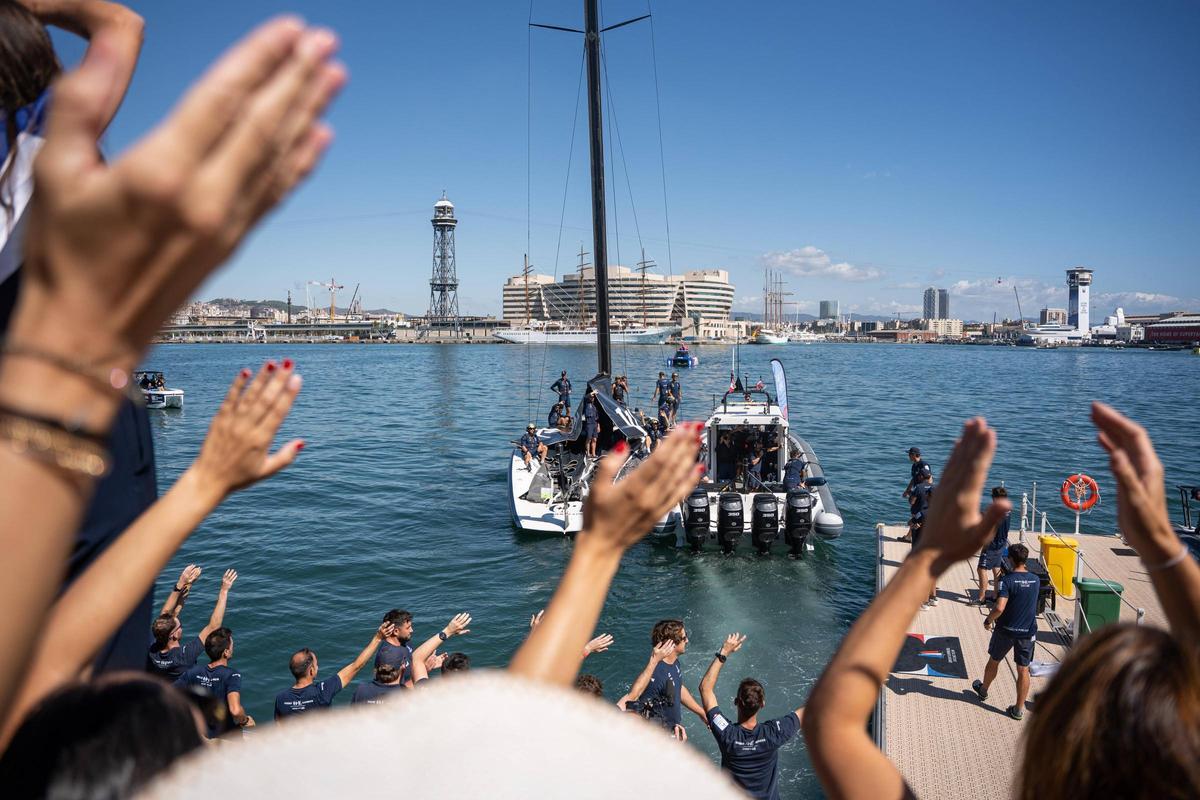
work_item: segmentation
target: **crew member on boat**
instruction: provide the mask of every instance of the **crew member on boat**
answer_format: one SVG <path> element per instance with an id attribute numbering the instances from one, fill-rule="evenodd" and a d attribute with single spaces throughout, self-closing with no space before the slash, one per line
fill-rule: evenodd
<path id="1" fill-rule="evenodd" d="M 571 405 L 570 400 L 572 385 L 568 377 L 566 370 L 563 370 L 559 378 L 555 383 L 551 385 L 550 390 L 558 392 L 559 400 L 565 408 L 570 409 Z"/>
<path id="2" fill-rule="evenodd" d="M 664 404 L 670 404 L 671 384 L 670 380 L 666 378 L 666 373 L 660 370 L 651 401 L 658 400 L 660 408 Z"/>
<path id="3" fill-rule="evenodd" d="M 558 428 L 560 424 L 560 420 L 562 415 L 562 403 L 555 403 L 548 415 L 548 427 L 553 428 Z"/>
<path id="4" fill-rule="evenodd" d="M 597 455 L 597 446 L 599 430 L 599 411 L 595 391 L 589 388 L 585 398 L 583 413 L 584 425 L 584 433 L 586 441 L 586 455 L 594 459 Z"/>
<path id="5" fill-rule="evenodd" d="M 612 388 L 612 396 L 615 402 L 624 407 L 626 403 L 628 388 L 625 376 L 619 376 L 613 381 Z"/>
<path id="6" fill-rule="evenodd" d="M 784 485 L 785 491 L 789 491 L 799 488 L 803 485 L 803 475 L 806 465 L 798 449 L 794 447 L 790 451 L 788 462 L 784 465 Z"/>
<path id="7" fill-rule="evenodd" d="M 669 385 L 669 389 L 671 401 L 671 424 L 674 425 L 682 397 L 681 385 L 678 379 L 678 373 L 673 371 Z"/>
<path id="8" fill-rule="evenodd" d="M 548 450 L 545 444 L 541 442 L 536 432 L 536 425 L 532 422 L 527 425 L 526 433 L 519 440 L 518 445 L 522 452 L 524 463 L 527 469 L 530 469 L 531 460 L 535 455 L 540 460 L 544 458 Z"/>

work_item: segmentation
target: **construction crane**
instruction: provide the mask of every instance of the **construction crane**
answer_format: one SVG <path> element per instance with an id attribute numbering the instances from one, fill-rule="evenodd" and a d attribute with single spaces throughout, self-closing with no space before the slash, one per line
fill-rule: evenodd
<path id="1" fill-rule="evenodd" d="M 1023 313 L 1020 302 L 1018 290 L 1016 285 L 1014 282 L 1013 288 L 1014 294 L 1018 308 L 1018 321 L 1021 327 L 1024 328 L 1024 320 Z"/>
<path id="2" fill-rule="evenodd" d="M 356 283 L 356 284 L 348 309 L 348 318 L 351 316 L 362 316 L 361 312 L 361 308 L 356 308 L 356 301 L 361 283 Z"/>
<path id="3" fill-rule="evenodd" d="M 314 285 L 322 287 L 330 292 L 330 304 L 329 319 L 331 324 L 336 320 L 336 294 L 338 290 L 345 288 L 344 285 L 337 284 L 332 276 L 329 282 L 309 281 L 309 285 Z"/>

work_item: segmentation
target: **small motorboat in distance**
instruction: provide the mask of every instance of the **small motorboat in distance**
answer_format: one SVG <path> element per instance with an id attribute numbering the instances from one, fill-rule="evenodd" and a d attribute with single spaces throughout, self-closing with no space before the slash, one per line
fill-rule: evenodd
<path id="1" fill-rule="evenodd" d="M 184 390 L 167 388 L 165 384 L 163 372 L 154 370 L 140 370 L 133 373 L 134 380 L 143 393 L 146 409 L 183 409 Z"/>
<path id="2" fill-rule="evenodd" d="M 693 355 L 686 344 L 681 344 L 676 351 L 674 355 L 666 359 L 667 366 L 679 368 L 690 368 L 698 366 L 699 361 L 697 356 Z"/>

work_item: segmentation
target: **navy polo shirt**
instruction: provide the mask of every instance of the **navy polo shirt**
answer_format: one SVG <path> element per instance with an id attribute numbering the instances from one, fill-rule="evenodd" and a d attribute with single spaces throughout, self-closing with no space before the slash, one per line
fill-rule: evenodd
<path id="1" fill-rule="evenodd" d="M 995 624 L 996 629 L 1014 638 L 1029 638 L 1036 635 L 1037 630 L 1036 617 L 1036 608 L 1040 585 L 1040 578 L 1026 571 L 1013 571 L 1001 578 L 997 597 L 1008 598 L 1005 607 Z"/>
<path id="2" fill-rule="evenodd" d="M 241 692 L 242 677 L 241 673 L 226 665 L 222 665 L 215 667 L 208 664 L 194 666 L 175 681 L 174 686 L 181 688 L 201 688 L 213 697 L 222 701 L 225 705 L 228 714 L 228 694 Z M 221 731 L 210 723 L 207 732 L 209 739 L 217 736 Z"/>
<path id="3" fill-rule="evenodd" d="M 163 653 L 157 647 L 151 646 L 147 654 L 146 671 L 152 674 L 173 682 L 178 679 L 190 668 L 194 666 L 199 656 L 203 651 L 203 642 L 196 636 L 186 642 Z"/>
<path id="4" fill-rule="evenodd" d="M 643 705 L 649 703 L 655 705 L 655 716 L 665 719 L 673 726 L 681 723 L 681 693 L 682 689 L 681 668 L 679 663 L 670 664 L 660 661 L 656 665 L 649 684 L 637 701 Z"/>
<path id="5" fill-rule="evenodd" d="M 333 699 L 343 687 L 339 676 L 336 674 L 330 678 L 316 681 L 301 689 L 290 687 L 276 694 L 274 716 L 276 720 L 326 708 L 332 705 Z"/>
<path id="6" fill-rule="evenodd" d="M 394 684 L 384 684 L 374 681 L 357 685 L 351 703 L 356 704 L 364 704 L 381 705 L 389 702 L 394 693 L 405 690 L 404 686 L 400 683 Z"/>
<path id="7" fill-rule="evenodd" d="M 934 487 L 924 483 L 920 483 L 913 487 L 912 494 L 912 501 L 911 505 L 913 518 L 923 520 L 930 504 L 932 492 Z"/>
<path id="8" fill-rule="evenodd" d="M 658 380 L 656 384 L 661 399 L 667 398 L 671 393 L 672 388 L 670 380 L 664 377 Z"/>
<path id="9" fill-rule="evenodd" d="M 528 432 L 521 437 L 519 444 L 528 450 L 531 455 L 537 455 L 540 441 L 536 434 L 530 434 Z"/>
<path id="10" fill-rule="evenodd" d="M 1007 513 L 1002 519 L 998 525 L 992 540 L 984 550 L 991 551 L 1003 550 L 1008 545 L 1008 536 L 1010 529 L 1010 519 L 1011 513 Z"/>
<path id="11" fill-rule="evenodd" d="M 763 800 L 776 800 L 780 797 L 778 783 L 778 749 L 795 737 L 800 728 L 800 720 L 794 712 L 781 718 L 757 724 L 752 730 L 748 730 L 725 716 L 718 706 L 707 711 L 710 728 L 721 752 L 721 768 L 729 772 L 736 783 L 753 797 Z"/>
<path id="12" fill-rule="evenodd" d="M 584 420 L 590 424 L 595 424 L 598 419 L 598 411 L 597 404 L 593 402 L 585 403 L 584 410 Z"/>
<path id="13" fill-rule="evenodd" d="M 785 466 L 784 471 L 784 485 L 787 490 L 791 490 L 802 485 L 805 462 L 798 458 L 790 460 Z"/>
<path id="14" fill-rule="evenodd" d="M 671 381 L 669 385 L 670 394 L 677 400 L 681 397 L 681 384 L 677 381 Z"/>

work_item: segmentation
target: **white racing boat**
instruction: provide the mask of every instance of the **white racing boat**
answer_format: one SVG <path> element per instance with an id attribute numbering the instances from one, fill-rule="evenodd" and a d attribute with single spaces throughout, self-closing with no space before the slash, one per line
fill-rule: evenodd
<path id="1" fill-rule="evenodd" d="M 142 392 L 146 408 L 151 410 L 174 409 L 183 409 L 184 392 L 182 389 L 172 389 L 165 386 L 164 377 L 162 371 L 148 370 L 142 370 L 133 372 L 133 379 Z"/>
<path id="2" fill-rule="evenodd" d="M 775 380 L 775 398 L 763 387 L 743 388 L 740 380 L 722 397 L 705 424 L 701 458 L 707 469 L 706 478 L 681 505 L 683 539 L 698 553 L 707 541 L 715 539 L 724 553 L 732 553 L 745 535 L 759 554 L 768 554 L 778 539 L 783 538 L 792 557 L 800 557 L 814 549 L 809 536 L 830 539 L 840 536 L 844 524 L 814 450 L 789 427 L 785 374 L 777 358 L 771 362 Z M 790 477 L 785 468 L 791 452 L 798 454 L 797 470 Z"/>
<path id="3" fill-rule="evenodd" d="M 596 327 L 578 328 L 530 325 L 531 326 L 498 330 L 493 334 L 495 338 L 511 343 L 524 344 L 595 344 L 598 332 Z M 680 332 L 680 326 L 668 327 L 634 327 L 615 330 L 610 333 L 611 342 L 621 344 L 663 344 L 671 336 Z"/>
<path id="4" fill-rule="evenodd" d="M 549 448 L 545 459 L 534 458 L 527 469 L 520 446 L 514 448 L 510 457 L 509 492 L 514 523 L 522 531 L 565 534 L 579 532 L 583 526 L 583 505 L 598 461 L 585 455 L 586 442 L 582 426 L 583 407 L 581 402 L 572 429 L 543 428 L 538 430 L 539 440 Z M 646 432 L 627 409 L 612 399 L 609 378 L 598 376 L 587 384 L 596 394 L 599 415 L 599 449 L 622 440 L 636 442 L 646 437 Z M 672 509 L 659 520 L 652 535 L 675 538 L 681 521 L 679 510 Z M 631 452 L 616 477 L 617 482 L 643 459 Z"/>

